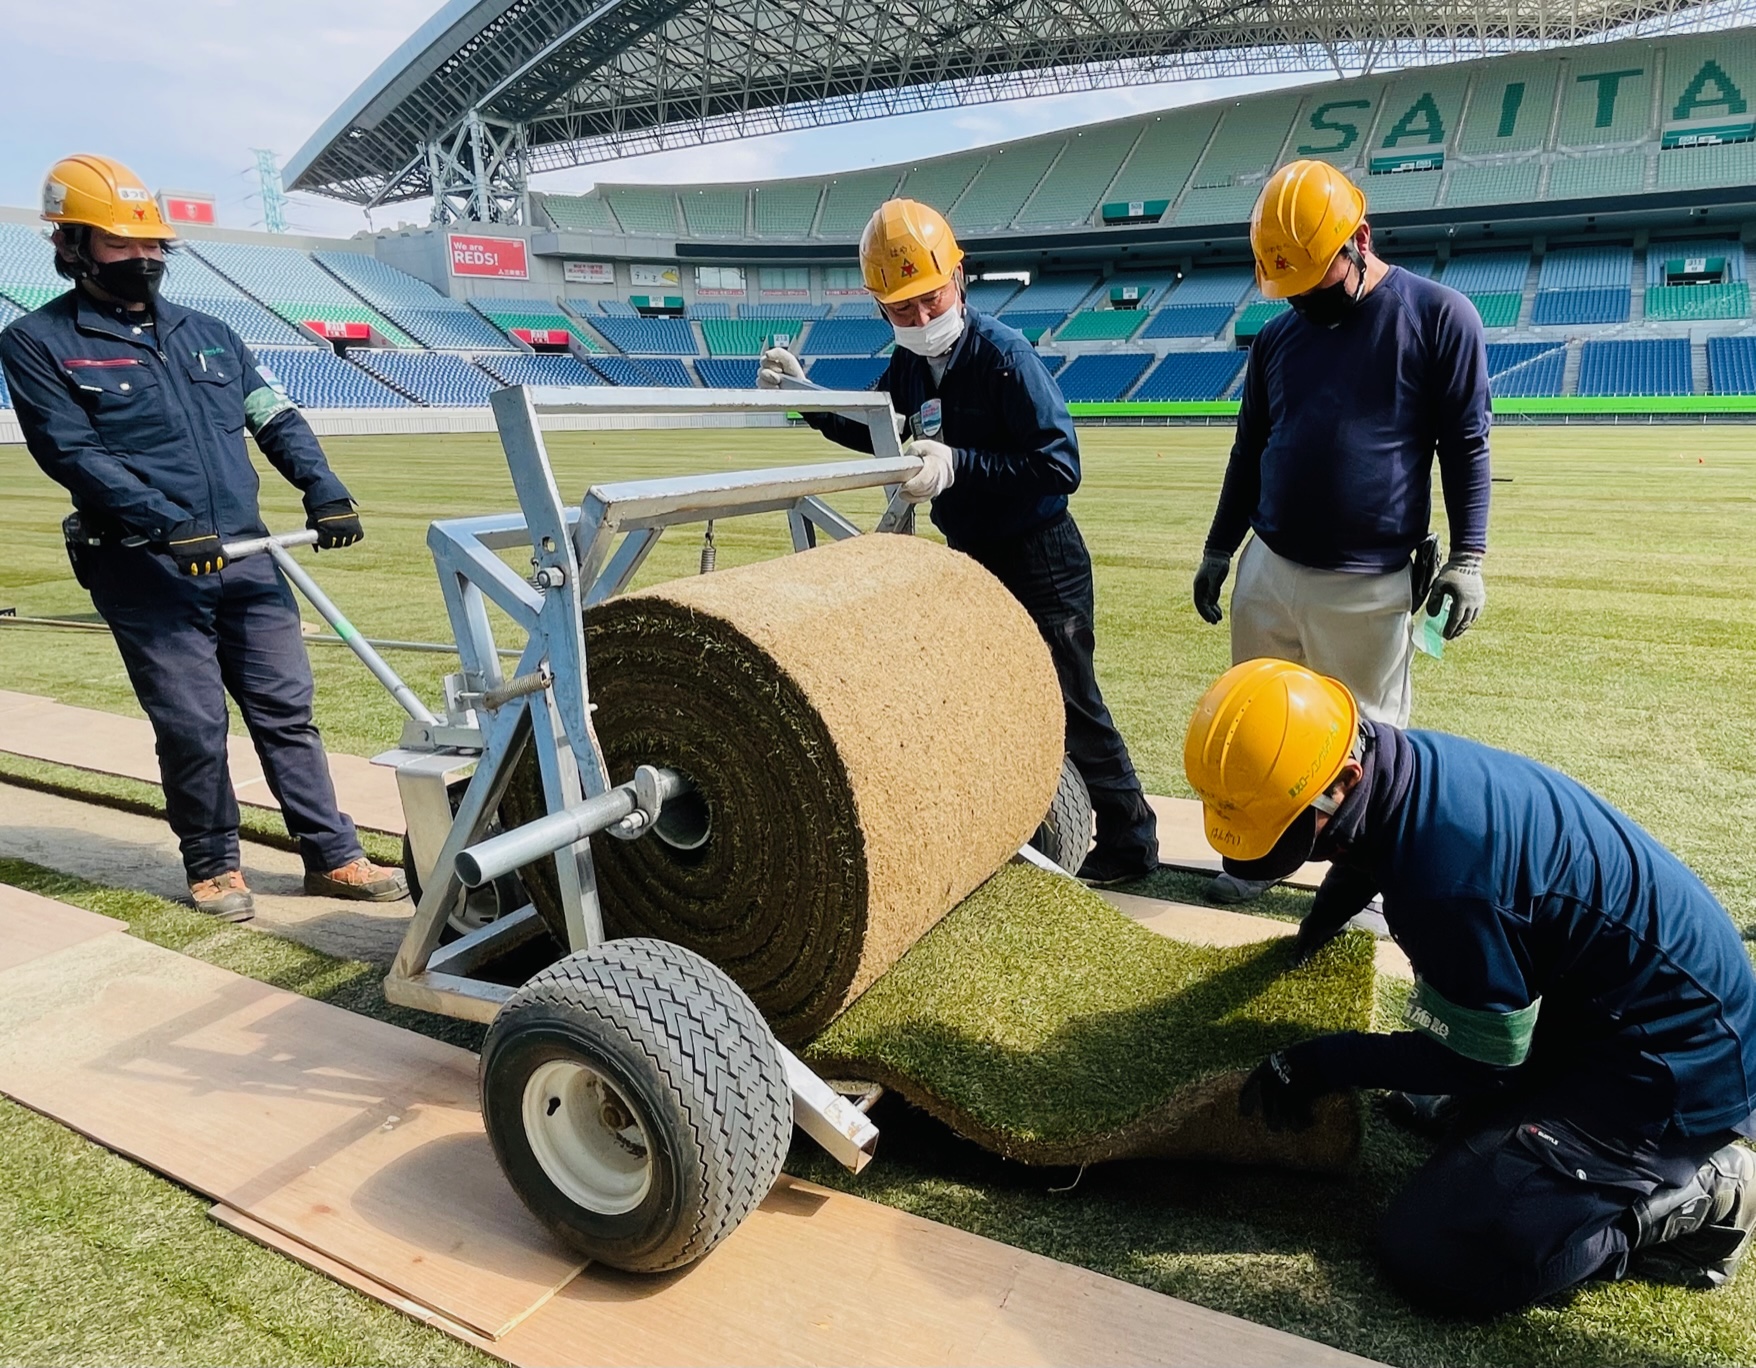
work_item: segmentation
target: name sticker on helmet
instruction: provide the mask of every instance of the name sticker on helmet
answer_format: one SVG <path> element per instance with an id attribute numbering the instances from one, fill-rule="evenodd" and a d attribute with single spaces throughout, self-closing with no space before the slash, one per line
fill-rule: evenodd
<path id="1" fill-rule="evenodd" d="M 68 186 L 58 181 L 50 180 L 45 183 L 43 191 L 43 213 L 47 215 L 60 215 L 64 213 Z"/>
<path id="2" fill-rule="evenodd" d="M 134 202 L 149 202 L 151 197 L 147 191 L 140 187 L 126 186 L 119 186 L 116 191 L 118 199 Z"/>

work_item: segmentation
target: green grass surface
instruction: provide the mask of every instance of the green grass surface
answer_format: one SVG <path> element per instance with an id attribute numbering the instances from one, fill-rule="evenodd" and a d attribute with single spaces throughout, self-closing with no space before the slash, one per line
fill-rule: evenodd
<path id="1" fill-rule="evenodd" d="M 1747 933 L 1756 928 L 1756 878 L 1746 854 L 1756 815 L 1756 600 L 1747 587 L 1756 501 L 1756 453 L 1742 427 L 1650 429 L 1506 429 L 1497 434 L 1495 499 L 1484 618 L 1439 661 L 1417 660 L 1415 724 L 1467 734 L 1559 765 L 1641 820 L 1703 875 Z M 1748 1270 L 1726 1294 L 1702 1295 L 1630 1284 L 1590 1289 L 1569 1302 L 1478 1327 L 1417 1317 L 1378 1283 L 1369 1255 L 1372 1220 L 1422 1150 L 1374 1123 L 1360 1174 L 1347 1180 L 1136 1164 L 1089 1170 L 1068 1193 L 1075 1173 L 1025 1169 L 964 1146 L 916 1113 L 883 1104 L 881 1160 L 859 1179 L 846 1178 L 807 1148 L 794 1152 L 794 1171 L 1016 1244 L 1381 1358 L 1406 1363 L 1745 1363 L 1756 1361 L 1756 1279 Z M 1201 625 L 1188 602 L 1189 585 L 1219 483 L 1230 433 L 1214 429 L 1089 429 L 1082 435 L 1087 479 L 1074 507 L 1097 564 L 1099 676 L 1149 789 L 1182 795 L 1181 730 L 1199 692 L 1229 663 L 1226 630 Z M 507 476 L 492 436 L 329 440 L 333 461 L 364 504 L 369 541 L 313 563 L 321 581 L 368 634 L 439 640 L 446 630 L 423 534 L 430 518 L 514 507 Z M 821 459 L 828 448 L 811 433 L 553 434 L 558 481 L 571 499 L 588 481 Z M 68 577 L 56 530 L 66 502 L 16 447 L 0 453 L 1 602 L 28 614 L 90 613 L 89 602 Z M 103 638 L 0 627 L 8 687 L 137 715 L 115 648 Z M 331 747 L 369 755 L 400 729 L 396 707 L 349 657 L 315 651 L 320 719 Z M 773 554 L 786 546 L 780 518 L 719 524 L 720 564 Z M 673 532 L 646 564 L 644 583 L 692 571 L 698 542 Z M 448 660 L 400 654 L 394 662 L 431 699 Z M 263 486 L 273 527 L 297 524 L 297 501 L 268 473 Z M 1270 911 L 1297 916 L 1304 895 L 1286 893 Z M 869 520 L 875 498 L 844 503 Z M 360 985 L 357 1010 L 371 1010 L 369 985 Z"/>

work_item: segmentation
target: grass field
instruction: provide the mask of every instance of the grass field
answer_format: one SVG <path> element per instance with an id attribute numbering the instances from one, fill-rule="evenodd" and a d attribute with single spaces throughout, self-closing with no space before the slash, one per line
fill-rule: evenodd
<path id="1" fill-rule="evenodd" d="M 1496 436 L 1496 484 L 1485 616 L 1441 661 L 1417 661 L 1415 722 L 1526 752 L 1571 772 L 1643 822 L 1705 877 L 1749 935 L 1756 927 L 1756 883 L 1746 846 L 1756 825 L 1756 601 L 1747 584 L 1756 511 L 1756 455 L 1748 428 L 1509 429 Z M 1075 1175 L 1005 1166 L 904 1112 L 886 1114 L 883 1160 L 860 1180 L 844 1180 L 808 1152 L 795 1153 L 794 1169 L 932 1217 L 1392 1361 L 1415 1363 L 1727 1363 L 1756 1361 L 1756 1277 L 1747 1272 L 1727 1294 L 1704 1297 L 1630 1284 L 1590 1289 L 1568 1303 L 1479 1327 L 1416 1317 L 1377 1284 L 1367 1251 L 1372 1217 L 1421 1151 L 1385 1126 L 1374 1126 L 1363 1171 L 1347 1182 L 1133 1166 Z M 1074 509 L 1097 561 L 1099 674 L 1149 789 L 1182 794 L 1181 731 L 1198 692 L 1229 662 L 1225 629 L 1202 625 L 1189 604 L 1189 583 L 1217 489 L 1228 435 L 1223 429 L 1090 429 L 1083 435 L 1087 477 Z M 431 518 L 513 507 L 509 481 L 492 437 L 330 440 L 331 459 L 365 507 L 367 543 L 314 561 L 318 577 L 367 634 L 442 640 L 446 631 L 423 531 Z M 561 489 L 577 493 L 591 480 L 821 459 L 825 446 L 809 432 L 693 432 L 660 434 L 555 434 L 550 441 Z M 17 448 L 0 448 L 0 601 L 32 616 L 91 612 L 67 571 L 56 528 L 66 502 Z M 101 636 L 0 627 L 6 686 L 130 714 L 137 711 L 112 645 Z M 321 721 L 331 748 L 369 754 L 395 739 L 397 709 L 344 651 L 315 651 Z M 0 1170 L 0 1211 L 26 1209 L 47 1182 L 77 1204 L 80 1164 L 52 1158 L 53 1180 L 26 1165 Z M 782 549 L 782 521 L 772 516 L 719 528 L 721 566 Z M 683 532 L 648 560 L 647 581 L 693 571 L 698 543 Z M 423 695 L 436 697 L 444 658 L 400 654 L 394 661 Z M 272 527 L 298 523 L 297 500 L 269 474 L 264 499 Z M 58 1362 L 111 1357 L 115 1346 L 56 1341 Z M 362 1326 L 355 1358 L 400 1358 Z M 869 519 L 872 499 L 846 505 Z"/>

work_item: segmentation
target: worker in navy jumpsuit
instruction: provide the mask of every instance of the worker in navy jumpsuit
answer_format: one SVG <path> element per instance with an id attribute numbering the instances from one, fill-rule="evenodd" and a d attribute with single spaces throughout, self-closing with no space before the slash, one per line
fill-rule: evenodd
<path id="1" fill-rule="evenodd" d="M 1306 1122 L 1311 1098 L 1346 1087 L 1449 1096 L 1462 1118 L 1452 1137 L 1392 1203 L 1382 1229 L 1386 1271 L 1414 1300 L 1443 1310 L 1482 1314 L 1512 1309 L 1594 1277 L 1659 1276 L 1707 1287 L 1727 1278 L 1756 1224 L 1756 1159 L 1734 1141 L 1756 1135 L 1756 976 L 1735 924 L 1701 881 L 1635 822 L 1566 776 L 1531 760 L 1456 737 L 1362 721 L 1361 775 L 1314 843 L 1270 858 L 1331 858 L 1358 876 L 1337 884 L 1348 896 L 1319 897 L 1301 930 L 1301 950 L 1309 954 L 1378 892 L 1389 929 L 1417 976 L 1403 1032 L 1331 1034 L 1280 1052 L 1258 1070 L 1245 1094 L 1275 1125 Z"/>
<path id="2" fill-rule="evenodd" d="M 106 158 L 76 157 L 57 165 L 45 190 L 46 216 L 56 223 L 57 265 L 75 288 L 12 323 L 0 337 L 0 360 L 29 449 L 46 474 L 70 491 L 76 512 L 66 531 L 76 574 L 112 632 L 138 697 L 154 728 L 169 822 L 177 835 L 196 906 L 237 921 L 254 909 L 240 870 L 238 809 L 227 765 L 227 692 L 237 701 L 273 794 L 305 860 L 307 891 L 375 901 L 407 894 L 401 873 L 365 859 L 352 822 L 338 808 L 321 739 L 312 720 L 313 683 L 292 592 L 267 554 L 226 564 L 218 549 L 227 541 L 266 533 L 257 505 L 258 478 L 244 443 L 247 430 L 271 465 L 300 490 L 320 547 L 346 545 L 362 536 L 352 502 L 283 386 L 222 320 L 157 297 L 168 234 L 133 173 Z M 124 216 L 113 234 L 102 229 L 132 206 L 143 223 L 132 233 Z M 138 293 L 137 301 L 118 297 L 97 282 Z"/>

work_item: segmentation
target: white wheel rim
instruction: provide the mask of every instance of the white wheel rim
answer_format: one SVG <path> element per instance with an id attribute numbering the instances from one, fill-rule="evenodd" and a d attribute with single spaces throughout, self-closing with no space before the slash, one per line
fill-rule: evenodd
<path id="1" fill-rule="evenodd" d="M 634 1110 L 602 1074 L 577 1061 L 557 1059 L 541 1064 L 526 1081 L 521 1112 L 526 1136 L 540 1167 L 558 1190 L 574 1204 L 601 1215 L 619 1215 L 636 1209 L 651 1189 L 651 1144 Z"/>

